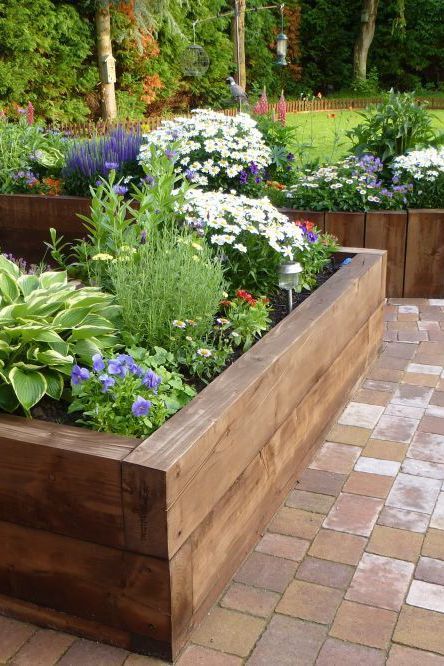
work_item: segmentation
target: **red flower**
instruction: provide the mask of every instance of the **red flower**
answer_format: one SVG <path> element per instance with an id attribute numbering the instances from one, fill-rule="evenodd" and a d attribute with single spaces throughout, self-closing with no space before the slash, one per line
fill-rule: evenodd
<path id="1" fill-rule="evenodd" d="M 237 297 L 243 300 L 251 305 L 255 305 L 257 301 L 250 293 L 245 290 L 237 290 L 236 293 L 236 297 Z"/>

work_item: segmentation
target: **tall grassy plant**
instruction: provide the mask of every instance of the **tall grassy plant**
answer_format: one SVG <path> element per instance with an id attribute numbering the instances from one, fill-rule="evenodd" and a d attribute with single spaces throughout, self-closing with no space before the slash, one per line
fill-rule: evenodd
<path id="1" fill-rule="evenodd" d="M 123 333 L 127 341 L 152 348 L 156 345 L 171 350 L 174 346 L 174 328 L 186 323 L 192 326 L 194 337 L 204 336 L 210 329 L 224 292 L 224 278 L 221 264 L 204 241 L 171 225 L 163 228 L 152 228 L 147 234 L 146 243 L 140 246 L 137 252 L 120 261 L 110 264 L 110 273 L 117 301 L 122 306 Z"/>

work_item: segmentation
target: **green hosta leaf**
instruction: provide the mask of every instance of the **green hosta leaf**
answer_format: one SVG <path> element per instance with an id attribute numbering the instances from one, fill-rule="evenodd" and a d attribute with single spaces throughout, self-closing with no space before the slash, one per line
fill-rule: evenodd
<path id="1" fill-rule="evenodd" d="M 90 308 L 87 307 L 83 308 L 70 308 L 62 311 L 58 313 L 54 318 L 52 323 L 54 328 L 63 329 L 69 328 L 73 328 L 81 324 L 86 316 L 90 313 Z"/>
<path id="2" fill-rule="evenodd" d="M 108 305 L 108 306 L 100 308 L 100 315 L 101 315 L 109 320 L 113 322 L 120 316 L 122 308 L 118 305 Z"/>
<path id="3" fill-rule="evenodd" d="M 4 272 L 0 272 L 0 291 L 3 297 L 5 302 L 9 303 L 13 303 L 17 300 L 20 295 L 20 292 L 15 279 L 11 277 L 8 273 Z"/>
<path id="4" fill-rule="evenodd" d="M 48 271 L 41 274 L 39 278 L 40 285 L 45 289 L 51 288 L 56 285 L 67 285 L 67 271 L 58 271 L 56 272 Z"/>
<path id="5" fill-rule="evenodd" d="M 73 329 L 71 336 L 68 338 L 68 342 L 72 342 L 78 340 L 86 339 L 91 337 L 104 335 L 114 332 L 114 327 L 110 324 L 106 325 L 98 326 L 90 325 L 83 325 Z"/>
<path id="6" fill-rule="evenodd" d="M 13 262 L 7 259 L 4 255 L 0 255 L 0 270 L 6 273 L 12 277 L 12 278 L 16 278 L 20 275 L 20 271 L 17 265 Z"/>
<path id="7" fill-rule="evenodd" d="M 47 391 L 47 383 L 44 376 L 41 372 L 33 371 L 25 371 L 15 366 L 9 374 L 9 378 L 17 398 L 19 402 L 27 412 L 36 404 L 38 403 Z"/>
<path id="8" fill-rule="evenodd" d="M 81 360 L 91 364 L 91 359 L 93 355 L 101 352 L 101 347 L 97 343 L 94 337 L 89 339 L 79 340 L 72 345 L 73 354 Z"/>
<path id="9" fill-rule="evenodd" d="M 19 407 L 19 402 L 12 386 L 8 384 L 0 384 L 0 409 L 9 413 L 13 412 Z"/>
<path id="10" fill-rule="evenodd" d="M 20 369 L 33 371 L 31 370 L 41 370 L 43 366 L 31 363 L 26 363 L 22 361 L 17 361 L 19 362 L 12 363 L 11 367 L 13 368 L 16 367 Z"/>
<path id="11" fill-rule="evenodd" d="M 67 303 L 70 308 L 87 307 L 99 304 L 108 305 L 112 298 L 110 295 L 99 291 L 94 288 L 84 288 L 71 295 L 67 300 Z"/>
<path id="12" fill-rule="evenodd" d="M 42 351 L 36 350 L 33 356 L 34 356 L 35 360 L 50 367 L 55 365 L 59 371 L 63 371 L 65 374 L 69 374 L 71 371 L 72 365 L 74 361 L 73 357 L 69 355 L 68 356 L 64 356 L 53 350 Z"/>
<path id="13" fill-rule="evenodd" d="M 47 389 L 46 391 L 47 395 L 56 400 L 60 400 L 63 390 L 64 386 L 64 382 L 63 378 L 61 374 L 57 372 L 45 371 L 44 375 L 47 385 Z"/>
<path id="14" fill-rule="evenodd" d="M 20 289 L 22 293 L 25 297 L 31 294 L 35 290 L 39 288 L 39 279 L 34 275 L 23 275 L 18 278 L 17 282 Z"/>

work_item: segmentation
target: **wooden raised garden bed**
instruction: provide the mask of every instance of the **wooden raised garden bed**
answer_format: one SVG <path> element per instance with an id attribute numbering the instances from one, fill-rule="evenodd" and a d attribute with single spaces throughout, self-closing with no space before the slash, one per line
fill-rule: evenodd
<path id="1" fill-rule="evenodd" d="M 81 429 L 2 415 L 0 422 L 0 612 L 46 626 L 55 627 L 143 653 L 175 657 L 195 627 L 216 600 L 314 454 L 349 393 L 376 354 L 382 341 L 386 256 L 382 251 L 346 250 L 355 257 L 203 391 L 194 400 L 144 442 Z"/>

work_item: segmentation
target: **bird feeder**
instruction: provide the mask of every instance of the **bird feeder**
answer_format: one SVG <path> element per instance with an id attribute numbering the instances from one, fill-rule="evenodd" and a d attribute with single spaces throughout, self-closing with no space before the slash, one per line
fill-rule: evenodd
<path id="1" fill-rule="evenodd" d="M 284 31 L 284 5 L 280 5 L 281 19 L 281 31 L 278 35 L 276 41 L 276 45 L 277 59 L 276 64 L 280 66 L 285 66 L 288 64 L 286 59 L 288 46 L 288 39 Z"/>
<path id="2" fill-rule="evenodd" d="M 208 70 L 210 63 L 209 57 L 204 48 L 196 43 L 196 21 L 193 24 L 193 43 L 186 47 L 182 55 L 181 69 L 185 76 L 198 77 L 203 76 Z"/>

